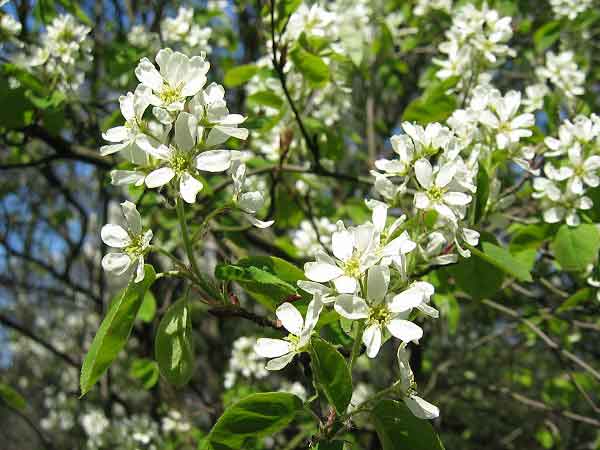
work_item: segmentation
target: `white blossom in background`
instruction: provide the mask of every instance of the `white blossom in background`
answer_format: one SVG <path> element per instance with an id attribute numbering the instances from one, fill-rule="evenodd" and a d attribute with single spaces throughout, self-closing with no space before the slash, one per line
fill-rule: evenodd
<path id="1" fill-rule="evenodd" d="M 111 247 L 120 249 L 120 252 L 110 252 L 105 255 L 102 260 L 102 265 L 103 269 L 110 273 L 117 275 L 122 275 L 130 271 L 135 273 L 135 282 L 141 282 L 144 278 L 144 256 L 149 250 L 150 242 L 153 236 L 152 230 L 143 230 L 142 225 L 141 217 L 134 204 L 128 201 L 124 201 L 121 205 L 123 215 L 125 219 L 125 226 L 110 224 L 104 225 L 101 231 L 101 236 L 104 243 Z"/>
<path id="2" fill-rule="evenodd" d="M 102 410 L 98 409 L 93 409 L 80 417 L 80 423 L 88 438 L 87 447 L 91 449 L 94 448 L 100 448 L 103 444 L 102 434 L 110 427 L 110 423 Z"/>
<path id="3" fill-rule="evenodd" d="M 323 304 L 317 299 L 313 299 L 309 304 L 305 318 L 303 318 L 300 312 L 289 302 L 284 303 L 277 308 L 276 315 L 282 326 L 290 333 L 285 339 L 259 338 L 255 346 L 255 352 L 260 356 L 264 358 L 271 358 L 266 365 L 266 370 L 281 370 L 291 362 L 295 355 L 306 351 L 308 345 L 313 331 L 317 323 Z"/>
<path id="4" fill-rule="evenodd" d="M 544 98 L 549 92 L 547 85 L 542 83 L 537 83 L 526 87 L 525 91 L 526 97 L 522 101 L 523 107 L 526 112 L 532 112 L 544 109 L 543 108 L 544 102 Z"/>
<path id="5" fill-rule="evenodd" d="M 161 423 L 161 429 L 164 435 L 172 432 L 179 433 L 185 433 L 191 430 L 191 425 L 189 421 L 185 419 L 179 411 L 175 410 L 169 410 L 166 416 L 162 418 Z"/>
<path id="6" fill-rule="evenodd" d="M 158 35 L 157 34 L 147 30 L 145 26 L 137 24 L 131 27 L 127 35 L 127 39 L 128 43 L 134 47 L 139 48 L 152 48 L 156 47 L 159 43 Z"/>
<path id="7" fill-rule="evenodd" d="M 256 345 L 257 339 L 253 337 L 240 337 L 233 342 L 231 355 L 229 360 L 228 369 L 224 377 L 224 386 L 229 389 L 234 386 L 239 376 L 246 378 L 262 379 L 268 375 L 268 371 L 265 369 L 263 359 L 253 350 Z"/>
<path id="8" fill-rule="evenodd" d="M 489 104 L 487 109 L 482 112 L 479 117 L 479 121 L 495 133 L 496 144 L 500 150 L 506 149 L 511 144 L 518 143 L 521 138 L 532 136 L 532 132 L 529 128 L 534 127 L 535 119 L 532 113 L 517 114 L 521 103 L 521 96 L 520 92 L 514 91 L 508 91 L 503 98 L 502 96 Z"/>
<path id="9" fill-rule="evenodd" d="M 314 223 L 306 219 L 300 223 L 300 228 L 290 232 L 293 245 L 300 255 L 307 256 L 313 255 L 324 247 L 330 248 L 332 235 L 337 229 L 336 225 L 330 221 L 328 217 L 314 218 Z"/>
<path id="10" fill-rule="evenodd" d="M 440 51 L 447 56 L 443 59 L 434 57 L 434 62 L 443 68 L 436 75 L 441 79 L 446 79 L 453 76 L 457 76 L 464 80 L 468 80 L 472 76 L 475 66 L 480 71 L 493 66 L 506 56 L 514 56 L 515 52 L 507 44 L 512 35 L 511 17 L 500 17 L 498 11 L 491 9 L 485 3 L 480 10 L 469 2 L 455 11 L 451 28 L 446 33 L 447 40 L 438 46 Z"/>
<path id="11" fill-rule="evenodd" d="M 178 9 L 177 16 L 173 17 L 168 17 L 162 20 L 160 29 L 161 31 L 162 42 L 166 45 L 174 47 L 181 46 L 181 50 L 188 53 L 203 52 L 208 54 L 212 51 L 209 42 L 212 32 L 211 28 L 207 27 L 202 27 L 194 22 L 194 10 L 191 8 L 182 7 Z"/>
<path id="12" fill-rule="evenodd" d="M 564 93 L 567 97 L 572 98 L 583 95 L 586 75 L 578 66 L 574 59 L 575 55 L 573 51 L 565 51 L 558 54 L 551 51 L 546 53 L 546 65 L 536 68 L 536 74 L 540 79 L 549 81 L 558 89 Z"/>
<path id="13" fill-rule="evenodd" d="M 16 38 L 20 33 L 22 29 L 21 23 L 11 15 L 3 11 L 0 11 L 0 48 L 2 48 L 4 41 L 8 41 L 13 43 L 20 48 L 23 44 Z M 0 7 L 4 5 L 3 2 Z"/>
<path id="14" fill-rule="evenodd" d="M 593 6 L 593 0 L 550 0 L 550 4 L 554 13 L 557 18 L 567 18 L 573 20 L 582 13 L 586 11 Z"/>
<path id="15" fill-rule="evenodd" d="M 413 13 L 417 16 L 423 16 L 427 14 L 432 11 L 443 11 L 449 14 L 452 8 L 452 0 L 418 0 L 418 1 L 413 10 Z"/>
<path id="16" fill-rule="evenodd" d="M 14 63 L 26 69 L 41 73 L 50 83 L 64 93 L 76 91 L 84 83 L 85 72 L 89 67 L 92 60 L 92 42 L 88 35 L 92 29 L 81 24 L 70 14 L 62 14 L 54 18 L 40 37 L 40 46 L 33 45 L 25 49 L 24 53 L 15 56 Z"/>
<path id="17" fill-rule="evenodd" d="M 309 35 L 319 37 L 333 37 L 332 27 L 336 19 L 335 14 L 328 11 L 318 4 L 314 4 L 309 6 L 303 2 L 294 12 L 290 17 L 283 38 L 291 42 L 297 40 L 303 32 Z"/>
<path id="18" fill-rule="evenodd" d="M 308 397 L 307 391 L 303 385 L 297 381 L 292 383 L 288 381 L 284 381 L 280 387 L 278 391 L 281 392 L 286 392 L 295 395 L 304 401 L 306 401 Z"/>

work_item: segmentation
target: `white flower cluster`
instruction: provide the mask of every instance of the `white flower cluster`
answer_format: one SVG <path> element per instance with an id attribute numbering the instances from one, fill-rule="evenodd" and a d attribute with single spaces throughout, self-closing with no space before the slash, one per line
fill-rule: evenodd
<path id="1" fill-rule="evenodd" d="M 584 72 L 580 70 L 577 64 L 574 60 L 575 54 L 571 51 L 567 51 L 557 54 L 551 51 L 546 54 L 546 65 L 536 69 L 536 74 L 540 79 L 550 81 L 554 86 L 565 94 L 569 99 L 584 94 L 584 85 L 586 76 Z"/>
<path id="2" fill-rule="evenodd" d="M 50 88 L 55 87 L 63 92 L 70 92 L 75 91 L 83 84 L 85 73 L 92 59 L 91 53 L 92 42 L 88 35 L 92 29 L 77 22 L 73 15 L 63 14 L 54 18 L 47 27 L 45 33 L 40 37 L 41 47 L 32 46 L 30 50 L 31 54 L 20 54 L 16 56 L 15 61 L 18 65 L 29 69 L 39 67 L 44 77 L 51 83 Z"/>
<path id="3" fill-rule="evenodd" d="M 554 13 L 557 18 L 567 18 L 571 20 L 575 19 L 579 15 L 589 9 L 593 5 L 593 0 L 550 0 L 551 7 Z"/>
<path id="4" fill-rule="evenodd" d="M 162 418 L 161 423 L 162 434 L 168 434 L 172 432 L 181 433 L 185 433 L 191 430 L 191 426 L 190 422 L 185 419 L 179 411 L 175 410 L 169 410 L 167 416 Z"/>
<path id="5" fill-rule="evenodd" d="M 477 245 L 479 236 L 477 232 L 465 227 L 462 222 L 465 216 L 466 209 L 472 200 L 472 195 L 476 190 L 475 179 L 478 168 L 477 162 L 478 150 L 473 150 L 469 158 L 465 161 L 460 154 L 463 145 L 454 132 L 449 128 L 437 123 L 432 123 L 424 127 L 407 122 L 401 124 L 405 133 L 391 137 L 392 146 L 399 159 L 379 159 L 374 163 L 379 172 L 372 172 L 376 178 L 375 189 L 392 204 L 398 200 L 399 196 L 408 193 L 409 184 L 414 185 L 414 206 L 417 212 L 435 211 L 438 216 L 439 227 L 425 238 L 429 243 L 420 250 L 425 259 L 441 263 L 455 262 L 457 256 L 447 253 L 448 244 L 454 243 L 459 253 L 465 257 L 470 256 L 470 252 L 459 245 L 463 240 L 471 245 Z M 401 180 L 396 184 L 395 179 Z"/>
<path id="6" fill-rule="evenodd" d="M 22 28 L 21 23 L 12 16 L 8 14 L 3 11 L 0 11 L 0 48 L 1 50 L 4 41 L 9 41 L 21 46 L 22 44 L 17 38 Z M 0 3 L 0 7 L 4 6 L 9 0 L 2 0 Z"/>
<path id="7" fill-rule="evenodd" d="M 499 90 L 488 84 L 481 84 L 475 88 L 466 109 L 457 109 L 448 120 L 448 123 L 458 137 L 461 147 L 474 146 L 480 157 L 485 157 L 494 151 L 505 151 L 509 157 L 524 170 L 530 170 L 531 161 L 535 155 L 531 147 L 521 144 L 521 139 L 531 137 L 533 133 L 531 129 L 535 123 L 535 116 L 529 112 L 520 112 L 522 102 L 521 93 L 513 90 L 508 92 L 503 96 Z M 524 111 L 531 110 L 532 101 L 529 97 Z M 535 94 L 530 90 L 531 95 Z M 535 106 L 539 106 L 536 102 Z"/>
<path id="8" fill-rule="evenodd" d="M 181 6 L 178 10 L 176 17 L 167 17 L 162 20 L 160 24 L 160 40 L 158 34 L 147 30 L 143 25 L 136 25 L 132 26 L 127 36 L 128 41 L 133 47 L 155 50 L 161 43 L 166 46 L 177 49 L 185 53 L 194 53 L 202 51 L 210 55 L 211 49 L 209 42 L 212 33 L 212 29 L 208 27 L 202 27 L 198 24 L 194 22 L 194 9 Z"/>
<path id="9" fill-rule="evenodd" d="M 205 87 L 209 64 L 203 55 L 190 58 L 181 53 L 167 48 L 159 51 L 155 58 L 160 70 L 147 58 L 142 59 L 134 71 L 140 83 L 134 92 L 120 97 L 120 107 L 125 120 L 124 125 L 109 129 L 102 137 L 111 143 L 100 148 L 102 156 L 120 152 L 131 162 L 138 167 L 134 170 L 116 170 L 111 172 L 112 182 L 117 185 L 132 184 L 155 188 L 167 187 L 178 190 L 181 197 L 186 203 L 194 203 L 203 184 L 199 179 L 201 172 L 208 173 L 230 172 L 234 182 L 234 201 L 250 222 L 258 227 L 269 227 L 273 222 L 262 222 L 253 216 L 263 207 L 264 199 L 260 192 L 243 192 L 246 168 L 242 161 L 242 152 L 221 148 L 229 138 L 247 139 L 248 129 L 238 127 L 246 118 L 238 114 L 230 114 L 225 101 L 225 92 L 222 86 L 212 83 Z M 147 112 L 152 105 L 152 118 Z"/>
<path id="10" fill-rule="evenodd" d="M 549 158 L 558 158 L 546 162 L 543 169 L 545 176 L 534 178 L 533 187 L 535 191 L 531 196 L 542 200 L 541 206 L 545 223 L 556 223 L 565 220 L 569 226 L 578 226 L 581 221 L 578 210 L 590 210 L 593 206 L 593 200 L 585 194 L 588 187 L 596 187 L 600 185 L 600 117 L 594 114 L 589 117 L 579 115 L 573 121 L 565 120 L 559 129 L 559 138 L 547 137 L 544 142 L 548 149 L 544 155 Z"/>
<path id="11" fill-rule="evenodd" d="M 293 245 L 300 255 L 305 256 L 313 255 L 325 246 L 327 249 L 331 244 L 331 239 L 332 233 L 336 231 L 337 227 L 327 217 L 315 218 L 314 222 L 305 219 L 300 224 L 300 228 L 291 232 Z"/>
<path id="12" fill-rule="evenodd" d="M 254 350 L 256 343 L 256 338 L 250 337 L 240 337 L 233 342 L 232 351 L 229 361 L 229 367 L 224 377 L 224 386 L 228 389 L 234 386 L 239 375 L 246 378 L 262 379 L 268 375 L 263 363 Z"/>
<path id="13" fill-rule="evenodd" d="M 413 13 L 417 16 L 426 16 L 429 12 L 437 10 L 447 12 L 445 13 L 450 13 L 452 6 L 452 0 L 418 0 L 418 1 L 413 10 Z"/>
<path id="14" fill-rule="evenodd" d="M 439 45 L 439 50 L 446 55 L 446 59 L 434 58 L 434 62 L 441 67 L 437 74 L 437 78 L 444 79 L 457 76 L 465 80 L 471 78 L 473 74 L 478 75 L 486 69 L 498 63 L 500 59 L 506 56 L 514 56 L 515 52 L 506 44 L 512 36 L 511 17 L 500 17 L 498 11 L 491 9 L 485 3 L 480 10 L 470 3 L 456 10 L 451 27 L 445 34 L 448 40 Z"/>

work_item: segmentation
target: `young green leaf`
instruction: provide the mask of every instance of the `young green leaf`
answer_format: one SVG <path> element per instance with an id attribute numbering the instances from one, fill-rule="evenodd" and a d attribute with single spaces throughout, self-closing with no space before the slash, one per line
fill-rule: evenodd
<path id="1" fill-rule="evenodd" d="M 82 396 L 87 393 L 113 361 L 117 355 L 124 347 L 128 339 L 145 294 L 156 278 L 155 271 L 151 265 L 144 265 L 145 275 L 143 280 L 138 283 L 130 282 L 129 286 L 111 303 L 108 313 L 102 322 L 87 353 L 82 366 L 80 378 L 80 387 Z"/>
<path id="2" fill-rule="evenodd" d="M 157 330 L 155 341 L 155 354 L 159 367 L 161 373 L 168 381 L 176 386 L 181 386 L 187 383 L 193 375 L 194 363 L 194 355 L 190 312 L 187 299 L 181 299 L 171 305 L 162 319 Z"/>
<path id="3" fill-rule="evenodd" d="M 235 87 L 240 85 L 244 83 L 253 77 L 258 71 L 258 67 L 251 64 L 241 65 L 233 68 L 227 71 L 224 78 L 224 83 L 226 87 Z"/>
<path id="4" fill-rule="evenodd" d="M 226 409 L 212 429 L 206 441 L 209 450 L 238 450 L 254 448 L 248 444 L 253 441 L 277 432 L 285 428 L 302 408 L 302 401 L 295 395 L 282 392 L 257 393 L 248 396 Z"/>
<path id="5" fill-rule="evenodd" d="M 138 319 L 146 323 L 151 322 L 154 318 L 156 311 L 156 300 L 154 296 L 151 291 L 147 291 L 145 295 L 141 306 L 138 312 Z"/>
<path id="6" fill-rule="evenodd" d="M 147 358 L 134 359 L 130 368 L 129 373 L 131 377 L 140 381 L 145 389 L 150 389 L 158 382 L 159 376 L 159 370 L 157 362 Z"/>
<path id="7" fill-rule="evenodd" d="M 593 262 L 597 255 L 600 247 L 600 233 L 594 224 L 583 224 L 576 227 L 570 227 L 566 225 L 561 226 L 551 245 L 551 249 L 555 255 L 557 261 L 564 270 L 571 271 L 581 271 L 585 270 L 587 266 Z"/>
<path id="8" fill-rule="evenodd" d="M 291 53 L 290 56 L 296 68 L 313 87 L 322 87 L 328 80 L 330 76 L 329 68 L 320 57 L 310 53 L 300 47 L 296 47 Z"/>
<path id="9" fill-rule="evenodd" d="M 15 390 L 11 387 L 4 383 L 0 383 L 0 399 L 10 407 L 16 410 L 21 411 L 25 409 L 27 405 L 25 399 Z"/>
<path id="10" fill-rule="evenodd" d="M 524 261 L 515 257 L 507 250 L 489 242 L 482 242 L 483 251 L 471 246 L 468 246 L 472 253 L 475 254 L 506 273 L 516 278 L 520 281 L 532 282 L 530 271 L 531 267 L 526 265 Z"/>
<path id="11" fill-rule="evenodd" d="M 343 414 L 347 408 L 352 396 L 352 378 L 350 370 L 343 356 L 330 344 L 322 339 L 316 337 L 311 340 L 312 347 L 311 358 L 311 364 L 317 380 L 318 386 L 324 393 L 330 404 L 334 406 L 338 414 Z"/>
<path id="12" fill-rule="evenodd" d="M 444 450 L 444 447 L 439 437 L 431 425 L 429 421 L 415 417 L 403 403 L 397 401 L 387 400 L 383 400 L 377 403 L 372 413 L 375 428 L 383 450 Z"/>

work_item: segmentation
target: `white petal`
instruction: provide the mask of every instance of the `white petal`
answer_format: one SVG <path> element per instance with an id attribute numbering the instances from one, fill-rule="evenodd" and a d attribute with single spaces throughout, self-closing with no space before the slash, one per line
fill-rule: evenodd
<path id="1" fill-rule="evenodd" d="M 333 280 L 336 289 L 339 293 L 346 294 L 352 294 L 356 291 L 358 287 L 358 283 L 356 279 L 352 277 L 346 276 L 341 276 Z"/>
<path id="2" fill-rule="evenodd" d="M 163 167 L 155 170 L 146 176 L 145 181 L 146 187 L 153 188 L 165 185 L 171 181 L 175 175 L 175 172 L 171 168 L 167 167 Z"/>
<path id="3" fill-rule="evenodd" d="M 342 294 L 337 297 L 334 306 L 335 311 L 344 318 L 351 320 L 363 319 L 368 317 L 368 307 L 364 299 L 360 298 L 360 297 L 348 294 Z"/>
<path id="4" fill-rule="evenodd" d="M 124 201 L 126 202 L 121 203 L 121 208 L 126 220 L 129 231 L 132 235 L 137 235 L 141 233 L 142 229 L 142 224 L 141 217 L 137 209 L 135 204 L 129 201 Z"/>
<path id="5" fill-rule="evenodd" d="M 411 310 L 419 305 L 424 301 L 425 297 L 423 291 L 417 286 L 412 286 L 407 289 L 401 293 L 396 295 L 390 300 L 388 304 L 388 308 L 393 312 L 398 313 Z"/>
<path id="6" fill-rule="evenodd" d="M 187 172 L 184 172 L 180 179 L 180 190 L 181 196 L 186 202 L 191 204 L 195 202 L 197 194 L 203 187 L 202 183 L 194 177 Z"/>
<path id="7" fill-rule="evenodd" d="M 370 358 L 374 358 L 378 353 L 381 346 L 381 342 L 382 338 L 380 326 L 376 325 L 371 325 L 366 328 L 363 334 L 362 340 L 366 347 L 367 351 L 367 356 Z"/>
<path id="8" fill-rule="evenodd" d="M 301 334 L 303 326 L 303 320 L 302 316 L 298 310 L 290 302 L 285 302 L 278 307 L 276 311 L 277 318 L 281 321 L 283 326 L 291 333 L 297 336 Z"/>
<path id="9" fill-rule="evenodd" d="M 139 81 L 143 84 L 149 87 L 153 90 L 157 92 L 161 90 L 163 83 L 163 78 L 149 59 L 143 58 L 138 65 L 135 70 L 135 74 Z"/>
<path id="10" fill-rule="evenodd" d="M 172 150 L 167 146 L 162 144 L 157 147 L 151 145 L 150 141 L 142 138 L 138 143 L 139 147 L 152 156 L 160 160 L 164 160 L 166 161 L 170 159 L 172 154 Z"/>
<path id="11" fill-rule="evenodd" d="M 432 177 L 433 169 L 429 161 L 425 159 L 420 159 L 416 161 L 414 166 L 415 174 L 420 185 L 425 188 L 429 188 L 432 183 Z"/>
<path id="12" fill-rule="evenodd" d="M 291 351 L 291 346 L 290 342 L 280 339 L 263 338 L 259 338 L 256 343 L 254 350 L 259 356 L 267 358 L 272 358 L 281 356 Z"/>
<path id="13" fill-rule="evenodd" d="M 179 149 L 187 151 L 191 149 L 196 145 L 197 129 L 197 119 L 192 115 L 186 112 L 180 112 L 175 123 L 175 143 Z"/>
<path id="14" fill-rule="evenodd" d="M 373 302 L 379 303 L 383 300 L 387 292 L 390 279 L 390 274 L 388 266 L 375 266 L 369 269 L 368 274 L 367 285 L 368 299 Z"/>
<path id="15" fill-rule="evenodd" d="M 257 212 L 263 207 L 264 201 L 264 197 L 260 192 L 256 191 L 246 192 L 241 195 L 238 202 L 239 207 L 246 212 L 253 214 Z"/>
<path id="16" fill-rule="evenodd" d="M 266 368 L 268 370 L 281 370 L 291 362 L 295 354 L 293 353 L 289 353 L 287 354 L 282 356 L 271 360 L 267 363 Z"/>
<path id="17" fill-rule="evenodd" d="M 337 231 L 332 234 L 332 251 L 335 257 L 343 261 L 346 261 L 351 258 L 353 251 L 353 237 L 351 233 L 345 229 L 341 231 Z"/>
<path id="18" fill-rule="evenodd" d="M 300 335 L 299 346 L 301 347 L 305 345 L 309 342 L 311 335 L 318 322 L 320 314 L 323 308 L 323 303 L 320 296 L 317 294 L 309 304 L 307 308 L 306 316 L 303 327 L 302 332 Z"/>
<path id="19" fill-rule="evenodd" d="M 213 128 L 226 135 L 242 140 L 246 140 L 249 134 L 248 130 L 245 128 L 241 128 L 230 126 L 222 126 L 218 125 Z M 210 140 L 210 135 L 209 138 Z"/>
<path id="20" fill-rule="evenodd" d="M 142 173 L 134 171 L 122 170 L 114 170 L 110 172 L 111 180 L 111 184 L 116 185 L 132 184 L 139 185 L 143 183 L 146 176 Z"/>
<path id="21" fill-rule="evenodd" d="M 102 227 L 101 232 L 101 237 L 103 242 L 107 245 L 111 247 L 119 248 L 123 248 L 131 244 L 131 239 L 129 235 L 125 229 L 118 225 L 112 224 L 107 224 Z"/>
<path id="22" fill-rule="evenodd" d="M 229 169 L 231 165 L 232 153 L 230 150 L 210 150 L 199 154 L 196 159 L 196 165 L 197 169 L 210 172 L 221 172 Z"/>
<path id="23" fill-rule="evenodd" d="M 320 282 L 327 282 L 339 277 L 343 274 L 343 270 L 336 266 L 331 264 L 318 262 L 309 262 L 304 265 L 304 271 L 307 278 L 313 281 Z"/>
<path id="24" fill-rule="evenodd" d="M 121 142 L 127 140 L 131 138 L 131 133 L 130 128 L 123 126 L 118 126 L 109 129 L 104 133 L 102 135 L 103 139 L 112 142 Z"/>
<path id="25" fill-rule="evenodd" d="M 100 147 L 100 152 L 101 156 L 106 156 L 121 151 L 130 146 L 130 142 L 126 141 L 126 142 L 110 145 L 105 145 Z"/>
<path id="26" fill-rule="evenodd" d="M 452 180 L 456 172 L 456 165 L 452 163 L 448 163 L 441 166 L 436 176 L 435 184 L 440 187 L 444 187 L 448 185 Z"/>
<path id="27" fill-rule="evenodd" d="M 274 224 L 274 220 L 264 221 L 258 219 L 251 214 L 245 213 L 244 212 L 244 217 L 254 226 L 261 229 L 267 228 Z"/>
<path id="28" fill-rule="evenodd" d="M 423 332 L 422 328 L 410 321 L 402 319 L 393 319 L 387 323 L 386 327 L 391 334 L 404 342 L 417 341 L 423 336 Z"/>
<path id="29" fill-rule="evenodd" d="M 409 410 L 417 417 L 421 419 L 436 419 L 439 415 L 439 409 L 434 405 L 415 395 L 404 398 L 404 401 Z"/>
<path id="30" fill-rule="evenodd" d="M 137 264 L 136 271 L 136 275 L 134 281 L 136 283 L 142 282 L 145 276 L 144 263 L 144 258 L 141 254 L 137 259 L 136 264 Z"/>
<path id="31" fill-rule="evenodd" d="M 471 200 L 471 196 L 467 194 L 460 192 L 447 192 L 443 195 L 443 199 L 445 203 L 453 206 L 463 206 L 468 204 Z"/>
<path id="32" fill-rule="evenodd" d="M 428 209 L 430 205 L 430 202 L 428 197 L 425 193 L 421 192 L 417 192 L 414 196 L 415 206 L 416 208 L 421 209 Z"/>
<path id="33" fill-rule="evenodd" d="M 299 288 L 313 295 L 318 294 L 323 295 L 327 295 L 331 293 L 331 289 L 328 287 L 322 284 L 310 281 L 302 280 L 298 280 L 297 284 Z"/>
<path id="34" fill-rule="evenodd" d="M 108 253 L 103 257 L 102 262 L 102 266 L 105 271 L 112 273 L 116 275 L 121 275 L 125 273 L 129 268 L 131 264 L 131 259 L 127 254 L 121 253 Z"/>

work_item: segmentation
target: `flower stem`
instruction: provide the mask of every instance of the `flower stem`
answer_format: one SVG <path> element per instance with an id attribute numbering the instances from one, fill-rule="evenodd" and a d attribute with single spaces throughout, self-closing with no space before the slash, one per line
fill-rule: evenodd
<path id="1" fill-rule="evenodd" d="M 189 235 L 185 217 L 185 211 L 183 201 L 181 197 L 177 197 L 176 204 L 177 213 L 179 221 L 183 239 L 184 246 L 193 271 L 195 275 L 199 278 L 201 277 L 198 265 L 193 252 L 191 241 Z"/>
<path id="2" fill-rule="evenodd" d="M 362 336 L 365 329 L 365 321 L 360 321 L 356 329 L 354 337 L 354 341 L 350 358 L 349 365 L 351 371 L 354 364 L 360 352 L 362 344 Z"/>

